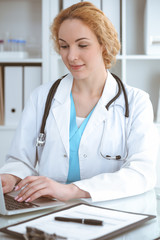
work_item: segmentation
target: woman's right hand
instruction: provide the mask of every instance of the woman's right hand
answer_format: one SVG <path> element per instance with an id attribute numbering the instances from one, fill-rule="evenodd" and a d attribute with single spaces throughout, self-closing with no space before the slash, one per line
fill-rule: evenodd
<path id="1" fill-rule="evenodd" d="M 2 182 L 3 193 L 7 193 L 12 191 L 17 183 L 21 180 L 20 178 L 14 175 L 8 174 L 0 174 L 1 184 Z"/>

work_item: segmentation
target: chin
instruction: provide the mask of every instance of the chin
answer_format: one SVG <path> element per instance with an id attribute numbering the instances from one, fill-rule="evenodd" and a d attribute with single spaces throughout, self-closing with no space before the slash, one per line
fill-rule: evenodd
<path id="1" fill-rule="evenodd" d="M 71 71 L 71 73 L 74 79 L 81 80 L 85 79 L 89 76 L 85 73 L 83 72 L 78 71 L 80 72 L 76 71 Z"/>
<path id="2" fill-rule="evenodd" d="M 74 79 L 79 80 L 83 80 L 87 78 L 87 77 L 83 75 L 84 76 L 81 75 L 76 74 L 72 75 Z"/>

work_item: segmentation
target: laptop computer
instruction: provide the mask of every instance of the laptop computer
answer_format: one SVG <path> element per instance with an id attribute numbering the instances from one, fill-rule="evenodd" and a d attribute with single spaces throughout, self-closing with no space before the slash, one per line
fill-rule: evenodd
<path id="1" fill-rule="evenodd" d="M 21 203 L 14 200 L 14 197 L 17 196 L 18 192 L 13 191 L 9 193 L 5 194 L 3 194 L 3 192 L 1 180 L 0 181 L 0 214 L 3 215 L 12 215 L 35 211 L 40 210 L 51 208 L 64 205 L 66 203 L 62 202 L 61 202 L 55 199 L 51 199 L 44 197 L 42 197 L 33 201 L 32 203 L 27 203 L 23 202 Z"/>

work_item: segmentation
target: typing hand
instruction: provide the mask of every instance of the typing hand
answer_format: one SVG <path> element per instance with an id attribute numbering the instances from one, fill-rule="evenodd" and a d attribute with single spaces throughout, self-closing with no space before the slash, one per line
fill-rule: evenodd
<path id="1" fill-rule="evenodd" d="M 26 202 L 30 202 L 40 197 L 48 197 L 55 198 L 61 201 L 66 201 L 70 199 L 70 189 L 69 185 L 61 184 L 49 178 L 42 176 L 28 176 L 19 182 L 15 189 L 17 192 L 17 190 L 21 190 L 17 197 L 14 199 L 20 202 L 24 201 Z"/>
<path id="2" fill-rule="evenodd" d="M 9 174 L 0 174 L 0 178 L 2 183 L 3 193 L 6 193 L 11 192 L 14 188 L 17 182 L 19 182 L 21 179 L 16 176 Z"/>
<path id="3" fill-rule="evenodd" d="M 67 201 L 71 199 L 80 198 L 90 197 L 89 193 L 82 190 L 73 184 L 62 184 L 44 176 L 28 176 L 19 182 L 14 191 L 21 190 L 17 197 L 14 199 L 20 202 L 31 202 L 40 197 L 48 197 L 55 198 L 61 201 Z"/>

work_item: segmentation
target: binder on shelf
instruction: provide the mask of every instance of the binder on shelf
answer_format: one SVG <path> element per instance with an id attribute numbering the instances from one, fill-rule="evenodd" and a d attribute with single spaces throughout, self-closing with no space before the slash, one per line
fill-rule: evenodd
<path id="1" fill-rule="evenodd" d="M 118 0 L 102 0 L 102 10 L 112 23 L 114 26 L 118 34 L 118 36 L 119 42 L 121 38 L 120 33 L 121 35 L 120 24 L 120 1 Z"/>
<path id="2" fill-rule="evenodd" d="M 4 69 L 4 95 L 5 95 L 4 99 L 5 105 L 4 103 L 5 109 L 5 125 L 9 125 L 16 126 L 18 123 L 21 115 L 22 109 L 22 90 L 23 74 L 23 70 L 21 66 L 6 66 Z"/>
<path id="3" fill-rule="evenodd" d="M 63 9 L 70 7 L 70 6 L 79 2 L 81 2 L 81 0 L 63 0 Z"/>
<path id="4" fill-rule="evenodd" d="M 160 1 L 158 0 L 146 0 L 145 12 L 144 17 L 145 15 L 144 24 L 144 39 L 145 53 L 149 55 L 152 54 L 156 54 L 154 55 L 160 54 L 160 28 L 158 23 L 160 23 L 160 16 L 159 12 L 160 8 Z"/>
<path id="5" fill-rule="evenodd" d="M 2 70 L 2 66 L 0 66 L 0 125 L 3 125 L 4 123 L 4 97 L 3 90 L 4 92 L 3 85 L 3 77 Z"/>
<path id="6" fill-rule="evenodd" d="M 40 66 L 25 66 L 24 69 L 24 107 L 32 91 L 41 84 L 42 79 L 41 68 Z"/>

